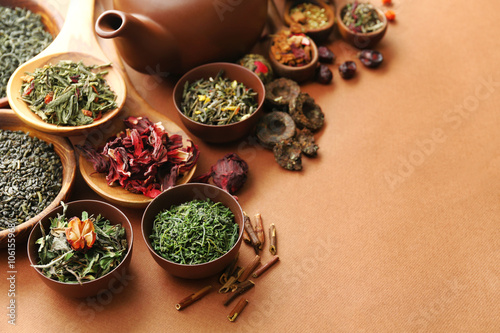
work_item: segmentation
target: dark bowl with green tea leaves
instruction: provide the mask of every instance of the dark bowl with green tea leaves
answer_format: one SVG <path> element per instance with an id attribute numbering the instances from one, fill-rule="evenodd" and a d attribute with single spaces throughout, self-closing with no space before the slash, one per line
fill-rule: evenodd
<path id="1" fill-rule="evenodd" d="M 339 32 L 344 40 L 359 49 L 368 49 L 374 47 L 384 36 L 387 30 L 388 24 L 387 19 L 383 11 L 368 2 L 356 2 L 348 3 L 337 11 L 337 24 Z"/>
<path id="2" fill-rule="evenodd" d="M 141 226 L 143 238 L 152 257 L 161 267 L 173 276 L 189 279 L 200 279 L 212 276 L 220 272 L 232 262 L 238 254 L 242 240 L 244 224 L 244 217 L 242 209 L 237 200 L 229 193 L 214 185 L 198 183 L 190 183 L 172 187 L 159 195 L 150 203 L 143 214 Z"/>
<path id="3" fill-rule="evenodd" d="M 244 137 L 249 134 L 256 124 L 263 111 L 262 107 L 265 97 L 265 90 L 264 85 L 257 75 L 245 67 L 230 63 L 219 62 L 199 66 L 191 70 L 182 76 L 174 87 L 173 96 L 174 103 L 182 122 L 191 133 L 204 141 L 212 143 L 223 143 L 235 141 Z"/>
<path id="4" fill-rule="evenodd" d="M 124 213 L 113 205 L 97 200 L 79 200 L 58 206 L 43 217 L 31 232 L 28 241 L 28 257 L 31 264 L 45 284 L 52 289 L 68 297 L 79 298 L 92 297 L 118 285 L 121 277 L 126 273 L 131 261 L 133 244 L 133 231 L 130 221 Z"/>

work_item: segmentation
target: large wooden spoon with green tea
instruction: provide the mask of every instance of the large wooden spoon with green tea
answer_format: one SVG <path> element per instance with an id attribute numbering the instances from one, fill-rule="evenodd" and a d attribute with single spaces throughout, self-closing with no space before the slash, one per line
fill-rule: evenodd
<path id="1" fill-rule="evenodd" d="M 63 136 L 83 135 L 90 132 L 90 130 L 107 122 L 118 114 L 124 105 L 126 98 L 126 85 L 120 71 L 112 66 L 108 68 L 109 72 L 105 77 L 106 81 L 117 96 L 116 102 L 117 108 L 106 112 L 101 118 L 88 125 L 74 126 L 60 126 L 47 123 L 29 109 L 28 104 L 21 100 L 21 87 L 23 82 L 21 77 L 27 73 L 33 73 L 36 69 L 48 64 L 55 64 L 62 60 L 68 60 L 76 62 L 82 61 L 86 66 L 106 64 L 110 62 L 101 49 L 94 34 L 94 0 L 71 0 L 64 25 L 56 38 L 42 53 L 23 64 L 12 74 L 7 86 L 7 95 L 9 103 L 12 109 L 23 122 L 37 130 Z"/>

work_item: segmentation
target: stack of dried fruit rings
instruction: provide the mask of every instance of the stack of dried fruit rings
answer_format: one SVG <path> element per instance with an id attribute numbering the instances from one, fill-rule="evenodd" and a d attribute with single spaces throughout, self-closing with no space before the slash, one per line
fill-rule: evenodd
<path id="1" fill-rule="evenodd" d="M 292 138 L 295 134 L 296 127 L 293 118 L 287 113 L 278 111 L 274 111 L 267 114 L 260 118 L 256 128 L 256 134 L 259 141 L 265 148 L 272 149 L 277 144 L 282 141 Z"/>
<path id="2" fill-rule="evenodd" d="M 293 101 L 299 96 L 300 92 L 300 87 L 298 83 L 292 80 L 285 78 L 278 78 L 269 83 L 265 84 L 266 95 L 265 100 L 267 105 L 271 107 L 275 107 L 279 110 L 287 110 L 289 104 Z"/>
<path id="3" fill-rule="evenodd" d="M 274 146 L 273 151 L 276 162 L 282 167 L 288 170 L 297 171 L 302 170 L 301 155 L 301 146 L 298 142 L 293 139 L 288 139 L 283 141 L 282 141 Z"/>
<path id="4" fill-rule="evenodd" d="M 307 128 L 314 132 L 318 130 L 323 126 L 324 122 L 324 114 L 321 109 L 321 107 L 315 103 L 314 99 L 306 93 L 300 93 L 298 97 L 290 104 L 290 113 L 298 128 Z"/>

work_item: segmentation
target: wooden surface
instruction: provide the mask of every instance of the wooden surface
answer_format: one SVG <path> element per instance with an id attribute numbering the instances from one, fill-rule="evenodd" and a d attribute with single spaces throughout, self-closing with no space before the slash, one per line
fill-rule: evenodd
<path id="1" fill-rule="evenodd" d="M 357 50 L 333 35 L 328 44 L 338 57 L 334 65 L 328 65 L 334 73 L 334 83 L 326 86 L 311 82 L 302 85 L 302 90 L 310 94 L 325 111 L 325 127 L 315 136 L 320 147 L 318 158 L 304 159 L 302 172 L 288 172 L 277 166 L 270 151 L 260 147 L 251 136 L 231 145 L 211 145 L 196 141 L 202 151 L 195 175 L 201 174 L 226 153 L 236 152 L 249 163 L 249 179 L 238 195 L 241 206 L 251 216 L 260 211 L 266 230 L 271 222 L 276 224 L 280 262 L 256 281 L 255 287 L 244 295 L 250 302 L 236 322 L 230 323 L 226 317 L 232 309 L 222 306 L 226 296 L 213 292 L 183 311 L 174 310 L 178 301 L 209 284 L 218 287 L 216 279 L 189 281 L 170 277 L 151 259 L 142 237 L 136 237 L 129 274 L 117 281 L 112 292 L 93 299 L 73 300 L 53 292 L 41 282 L 29 265 L 23 244 L 17 244 L 15 257 L 16 327 L 9 326 L 5 314 L 0 325 L 0 331 L 52 331 L 201 332 L 334 332 L 338 333 L 395 332 L 498 332 L 500 327 L 500 267 L 499 216 L 500 154 L 498 132 L 500 124 L 500 75 L 497 58 L 500 51 L 498 11 L 500 4 L 489 1 L 392 1 L 397 17 L 376 49 L 384 53 L 384 63 L 376 70 L 365 69 L 356 58 Z M 171 94 L 176 78 L 158 68 L 151 68 L 151 76 L 125 69 L 137 92 L 157 111 L 183 128 L 176 116 Z M 0 264 L 4 272 L 0 284 L 0 300 L 6 314 L 9 301 L 8 254 L 2 250 Z M 359 66 L 357 76 L 349 81 L 341 80 L 337 67 L 345 60 L 355 60 Z M 71 199 L 99 198 L 78 175 Z M 140 235 L 141 209 L 123 208 L 133 225 L 136 235 Z M 246 265 L 256 254 L 243 244 L 240 253 L 241 264 Z M 111 42 L 99 40 L 107 56 L 115 60 Z M 126 108 L 141 110 L 143 104 L 128 98 Z M 96 11 L 111 7 L 111 1 L 97 2 Z M 67 1 L 52 0 L 62 12 Z M 270 260 L 269 251 L 262 251 L 262 261 Z"/>

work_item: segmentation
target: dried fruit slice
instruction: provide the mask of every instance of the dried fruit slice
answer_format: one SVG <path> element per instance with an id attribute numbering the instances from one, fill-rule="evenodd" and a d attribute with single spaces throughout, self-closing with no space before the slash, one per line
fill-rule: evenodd
<path id="1" fill-rule="evenodd" d="M 313 98 L 306 93 L 300 93 L 296 100 L 290 104 L 290 113 L 298 128 L 307 128 L 314 132 L 318 130 L 323 126 L 324 122 L 324 114 L 322 111 L 320 106 L 316 104 Z"/>
<path id="2" fill-rule="evenodd" d="M 302 152 L 308 156 L 313 157 L 317 155 L 317 150 L 320 148 L 315 143 L 314 137 L 312 133 L 309 129 L 305 128 L 301 130 L 297 130 L 297 133 L 295 139 L 300 145 Z"/>
<path id="3" fill-rule="evenodd" d="M 278 78 L 265 85 L 266 92 L 266 96 L 265 100 L 267 105 L 272 108 L 275 108 L 279 110 L 287 110 L 289 104 L 297 98 L 300 93 L 300 87 L 297 82 L 286 78 Z"/>
<path id="4" fill-rule="evenodd" d="M 273 150 L 276 162 L 282 167 L 288 170 L 297 171 L 302 170 L 301 155 L 301 149 L 300 144 L 296 141 L 292 139 L 287 139 L 287 140 L 280 142 L 274 146 Z"/>
<path id="5" fill-rule="evenodd" d="M 265 148 L 272 149 L 279 142 L 292 138 L 295 134 L 296 127 L 293 118 L 287 113 L 278 111 L 274 111 L 265 115 L 259 119 L 256 129 L 256 134 L 259 141 Z"/>

